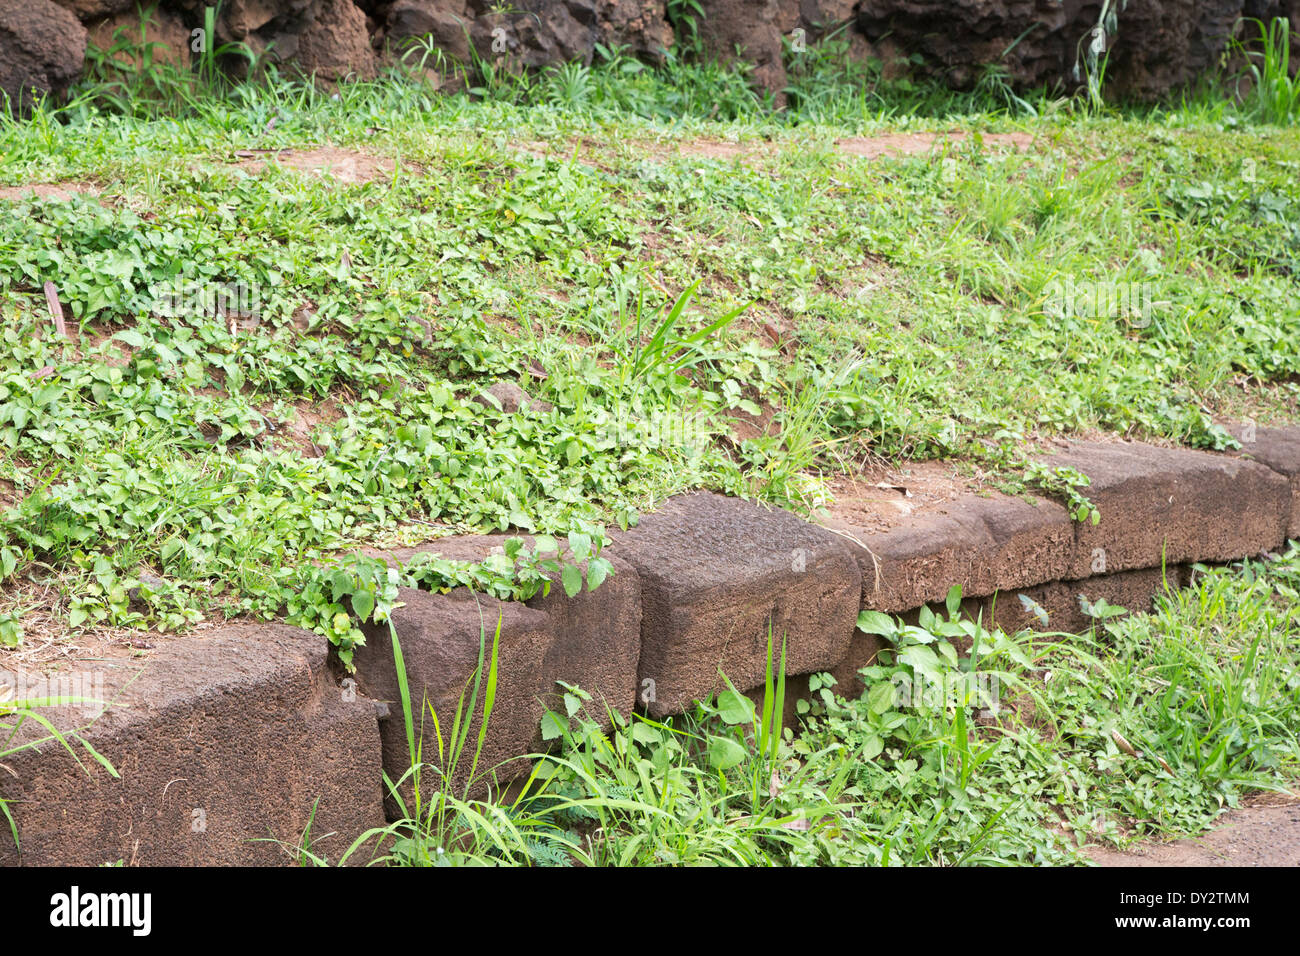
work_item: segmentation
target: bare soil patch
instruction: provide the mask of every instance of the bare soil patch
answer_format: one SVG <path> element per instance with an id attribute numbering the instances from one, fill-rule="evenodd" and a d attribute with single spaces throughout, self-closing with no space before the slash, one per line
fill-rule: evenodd
<path id="1" fill-rule="evenodd" d="M 1086 847 L 1084 853 L 1103 867 L 1181 867 L 1300 866 L 1300 795 L 1265 793 L 1250 796 L 1243 800 L 1243 806 L 1224 815 L 1221 823 L 1202 837 L 1181 839 L 1171 842 L 1147 842 L 1122 851 L 1099 847 Z"/>
<path id="2" fill-rule="evenodd" d="M 262 173 L 272 164 L 322 176 L 344 184 L 361 184 L 392 175 L 396 165 L 391 159 L 372 156 L 359 151 L 325 146 L 301 150 L 290 149 L 276 150 L 240 150 L 235 153 L 237 160 L 236 167 L 255 175 Z"/>
<path id="3" fill-rule="evenodd" d="M 943 511 L 945 506 L 966 494 L 980 491 L 985 486 L 978 478 L 963 476 L 957 469 L 954 462 L 922 461 L 903 464 L 882 463 L 869 465 L 855 476 L 837 477 L 831 481 L 829 490 L 835 502 L 830 509 L 834 521 L 872 532 L 888 531 L 919 513 Z"/>
<path id="4" fill-rule="evenodd" d="M 962 145 L 973 138 L 974 134 L 960 131 L 941 133 L 895 133 L 866 137 L 854 137 L 836 140 L 836 149 L 845 154 L 869 159 L 924 154 L 938 148 Z M 1013 133 L 979 133 L 983 145 L 1016 150 L 1026 149 L 1033 143 L 1033 136 L 1027 133 L 1017 132 Z"/>
<path id="5" fill-rule="evenodd" d="M 68 182 L 66 183 L 38 183 L 15 186 L 0 186 L 0 200 L 20 201 L 26 199 L 68 201 L 76 195 L 98 196 L 98 189 L 85 183 Z"/>
<path id="6" fill-rule="evenodd" d="M 939 133 L 890 133 L 861 137 L 840 138 L 834 141 L 835 150 L 843 155 L 869 159 L 889 158 L 925 154 L 944 147 L 956 147 L 973 139 L 976 135 L 963 130 Z M 793 144 L 783 140 L 771 141 L 734 142 L 710 140 L 692 140 L 651 149 L 652 154 L 660 157 L 674 154 L 717 160 L 746 159 L 763 156 Z M 1033 135 L 1015 131 L 1011 133 L 980 133 L 979 137 L 984 146 L 1002 149 L 1021 150 L 1029 148 L 1033 142 Z"/>
<path id="7" fill-rule="evenodd" d="M 286 420 L 276 420 L 270 407 L 261 410 L 274 425 L 269 440 L 277 447 L 296 449 L 305 458 L 322 457 L 322 449 L 312 440 L 320 428 L 338 421 L 345 412 L 334 397 L 330 396 L 320 402 L 298 401 L 292 404 L 293 416 Z"/>

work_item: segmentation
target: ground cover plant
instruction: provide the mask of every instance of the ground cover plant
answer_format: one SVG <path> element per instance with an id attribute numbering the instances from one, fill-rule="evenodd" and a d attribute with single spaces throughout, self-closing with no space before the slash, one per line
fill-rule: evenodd
<path id="1" fill-rule="evenodd" d="M 951 459 L 1010 490 L 1035 487 L 1095 523 L 1086 474 L 1032 465 L 1025 455 L 1052 435 L 1120 434 L 1214 450 L 1234 447 L 1226 422 L 1295 422 L 1300 393 L 1300 132 L 1286 29 L 1260 23 L 1261 48 L 1241 52 L 1243 71 L 1160 108 L 1107 105 L 1099 72 L 1082 98 L 1012 91 L 994 64 L 970 93 L 882 79 L 876 66 L 847 63 L 835 43 L 790 52 L 788 108 L 775 112 L 736 70 L 674 54 L 660 70 L 605 49 L 597 62 L 517 78 L 480 66 L 460 94 L 434 91 L 420 68 L 326 90 L 256 68 L 257 82 L 228 84 L 208 57 L 195 75 L 103 54 L 70 103 L 0 122 L 0 646 L 183 628 L 224 617 L 280 617 L 328 636 L 347 665 L 365 619 L 384 619 L 400 584 L 525 598 L 556 577 L 567 591 L 600 586 L 605 528 L 630 523 L 669 494 L 702 487 L 810 513 L 828 501 L 830 480 L 884 460 Z M 1243 792 L 1294 777 L 1294 556 L 1279 568 L 1212 574 L 1150 617 L 1112 623 L 1085 640 L 990 633 L 945 615 L 914 629 L 872 618 L 898 648 L 870 677 L 880 689 L 927 674 L 996 673 L 1016 706 L 992 718 L 973 708 L 839 700 L 824 682 L 800 732 L 778 727 L 780 635 L 774 635 L 767 709 L 732 693 L 673 723 L 619 720 L 610 734 L 580 687 L 545 729 L 562 747 L 515 802 L 484 804 L 436 783 L 448 754 L 411 756 L 432 767 L 408 820 L 354 850 L 395 862 L 1073 862 L 1080 843 L 1202 827 Z M 394 569 L 352 552 L 472 530 L 542 534 L 481 565 L 429 560 Z M 693 3 L 678 3 L 674 23 L 689 42 Z"/>
<path id="2" fill-rule="evenodd" d="M 736 72 L 676 61 L 656 72 L 609 50 L 604 65 L 527 78 L 486 76 L 468 93 L 448 97 L 402 75 L 326 91 L 274 77 L 257 84 L 188 87 L 178 102 L 156 69 L 88 85 L 72 103 L 0 130 L 6 184 L 65 183 L 63 193 L 4 192 L 0 271 L 4 318 L 0 364 L 0 636 L 12 645 L 23 628 L 182 627 L 207 616 L 283 613 L 312 561 L 397 533 L 409 540 L 475 527 L 568 533 L 582 522 L 625 522 L 671 492 L 703 486 L 807 510 L 825 501 L 825 479 L 871 460 L 946 457 L 1054 492 L 1091 520 L 1081 478 L 1024 470 L 1021 449 L 1042 435 L 1101 430 L 1213 448 L 1232 446 L 1221 420 L 1295 416 L 1300 323 L 1297 131 L 1286 115 L 1203 96 L 1176 109 L 1095 111 L 1068 100 L 900 86 L 836 60 L 833 45 L 792 61 L 791 109 L 767 112 Z M 966 132 L 964 138 L 865 159 L 844 146 L 890 135 L 909 145 L 922 130 Z M 514 412 L 481 393 L 497 382 L 517 384 L 538 401 Z M 294 168 L 294 156 L 328 147 L 321 172 Z M 1279 85 L 1275 55 L 1258 68 Z"/>
<path id="3" fill-rule="evenodd" d="M 785 690 L 779 641 L 770 642 L 768 678 L 758 705 L 732 688 L 688 714 L 663 721 L 605 713 L 580 687 L 562 687 L 563 709 L 546 714 L 542 730 L 557 752 L 514 761 L 508 779 L 533 760 L 526 782 L 507 797 L 444 786 L 458 764 L 476 762 L 489 721 L 476 742 L 467 739 L 469 714 L 491 714 L 497 636 L 486 634 L 480 669 L 455 715 L 439 714 L 402 694 L 414 777 L 435 781 L 434 795 L 407 807 L 406 818 L 363 837 L 334 861 L 308 846 L 293 850 L 305 863 L 354 862 L 393 865 L 1089 865 L 1088 848 L 1200 832 L 1252 790 L 1287 790 L 1300 768 L 1300 550 L 1274 563 L 1198 570 L 1191 588 L 1165 590 L 1152 613 L 1120 617 L 1103 608 L 1088 634 L 1003 632 L 961 615 L 956 590 L 944 610 L 923 613 L 918 626 L 866 611 L 862 625 L 889 638 L 893 649 L 864 671 L 868 688 L 859 700 L 840 697 L 830 675 L 814 676 L 795 727 L 781 725 Z M 441 720 L 440 754 L 421 754 L 412 733 L 422 720 Z M 503 768 L 477 767 L 483 780 Z"/>

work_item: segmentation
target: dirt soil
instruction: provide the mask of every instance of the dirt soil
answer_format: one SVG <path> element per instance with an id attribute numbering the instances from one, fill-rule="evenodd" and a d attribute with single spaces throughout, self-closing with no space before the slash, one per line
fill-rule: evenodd
<path id="1" fill-rule="evenodd" d="M 834 143 L 835 150 L 845 156 L 870 159 L 889 158 L 925 154 L 937 149 L 960 146 L 973 138 L 973 134 L 963 131 L 939 132 L 892 133 L 836 139 Z M 738 158 L 744 160 L 761 159 L 796 143 L 786 140 L 733 142 L 700 138 L 692 140 L 622 144 L 626 152 L 657 161 L 686 156 L 725 161 Z M 585 138 L 580 141 L 523 141 L 513 144 L 514 148 L 538 158 L 566 161 L 571 159 L 607 170 L 611 168 L 602 162 L 611 152 L 609 145 Z M 981 142 L 988 148 L 1023 150 L 1032 146 L 1033 136 L 1027 133 L 980 133 Z"/>
<path id="2" fill-rule="evenodd" d="M 984 485 L 978 478 L 964 476 L 957 469 L 956 462 L 916 461 L 897 465 L 877 464 L 868 466 L 852 477 L 838 477 L 831 480 L 830 491 L 834 501 L 829 511 L 836 521 L 865 531 L 878 532 L 890 530 L 919 513 L 944 510 L 944 506 L 966 494 L 980 491 Z"/>
<path id="3" fill-rule="evenodd" d="M 66 201 L 77 195 L 97 195 L 97 190 L 93 187 L 82 183 L 69 182 L 67 183 L 38 183 L 15 186 L 0 186 L 0 200 L 17 200 L 32 199 Z"/>
<path id="4" fill-rule="evenodd" d="M 237 167 L 255 175 L 264 171 L 270 162 L 302 172 L 316 173 L 346 184 L 366 183 L 379 178 L 391 176 L 395 167 L 391 159 L 373 156 L 357 151 L 324 146 L 305 150 L 241 150 L 236 152 Z"/>
<path id="5" fill-rule="evenodd" d="M 1300 866 L 1300 795 L 1256 794 L 1243 800 L 1243 806 L 1224 815 L 1221 823 L 1202 837 L 1182 839 L 1168 843 L 1148 842 L 1123 851 L 1094 847 L 1088 848 L 1083 852 L 1100 865 L 1107 867 L 1215 867 Z"/>

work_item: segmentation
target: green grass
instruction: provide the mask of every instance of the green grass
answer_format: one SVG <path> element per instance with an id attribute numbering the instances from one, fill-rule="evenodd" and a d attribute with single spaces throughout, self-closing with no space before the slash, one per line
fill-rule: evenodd
<path id="1" fill-rule="evenodd" d="M 825 500 L 825 480 L 871 458 L 967 457 L 1018 478 L 1020 449 L 1039 437 L 1098 429 L 1219 449 L 1231 445 L 1221 419 L 1293 420 L 1300 372 L 1298 129 L 1268 124 L 1247 104 L 1199 97 L 1174 110 L 1095 110 L 1041 94 L 1011 96 L 994 73 L 972 94 L 881 81 L 873 65 L 844 67 L 831 44 L 792 61 L 791 109 L 770 112 L 735 71 L 676 60 L 656 72 L 611 51 L 603 65 L 531 77 L 471 76 L 475 93 L 444 96 L 401 74 L 328 92 L 275 76 L 245 86 L 109 66 L 66 107 L 0 123 L 5 183 L 80 181 L 100 196 L 0 201 L 0 615 L 13 642 L 25 608 L 68 626 L 183 627 L 205 616 L 283 614 L 313 564 L 359 544 L 486 528 L 565 532 L 629 519 L 673 492 L 701 486 L 805 509 Z M 253 175 L 236 165 L 236 151 L 328 144 L 389 163 L 372 182 L 349 184 L 273 167 Z M 951 129 L 972 134 L 944 151 L 868 161 L 836 151 L 836 138 Z M 507 415 L 473 400 L 483 388 L 504 378 L 555 408 Z M 751 411 L 770 411 L 781 433 L 731 441 L 730 420 Z M 55 337 L 42 286 L 50 281 L 68 310 L 75 343 Z M 1098 308 L 1098 291 L 1139 288 L 1145 311 Z M 694 141 L 739 143 L 748 159 L 692 155 Z M 214 292 L 246 302 L 248 314 L 212 314 Z M 991 134 L 1017 132 L 1034 140 L 1020 152 L 998 147 Z M 1044 477 L 1068 492 L 1071 476 Z"/>
<path id="2" fill-rule="evenodd" d="M 599 713 L 581 688 L 563 687 L 563 711 L 548 714 L 541 727 L 557 752 L 536 756 L 526 783 L 507 800 L 436 794 L 419 813 L 359 840 L 347 859 L 399 865 L 1087 865 L 1083 848 L 1200 833 L 1250 791 L 1289 791 L 1300 770 L 1300 551 L 1294 549 L 1275 564 L 1201 570 L 1191 588 L 1166 590 L 1153 613 L 1101 620 L 1085 635 L 991 632 L 958 612 L 959 594 L 951 594 L 947 614 L 923 614 L 918 627 L 868 612 L 864 625 L 887 636 L 892 650 L 863 672 L 869 690 L 858 701 L 839 698 L 828 675 L 814 676 L 796 728 L 782 727 L 783 655 L 770 645 L 768 676 L 759 707 L 733 689 L 681 716 L 663 721 Z M 477 750 L 452 748 L 425 767 L 412 736 L 413 774 L 439 775 Z M 454 719 L 464 741 L 478 694 L 478 679 Z M 479 665 L 490 688 L 495 654 Z"/>

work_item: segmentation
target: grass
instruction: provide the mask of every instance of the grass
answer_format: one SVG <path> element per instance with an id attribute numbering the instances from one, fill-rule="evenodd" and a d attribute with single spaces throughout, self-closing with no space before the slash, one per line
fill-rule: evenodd
<path id="1" fill-rule="evenodd" d="M 1300 248 L 1295 127 L 1270 126 L 1246 103 L 1229 111 L 1200 100 L 1165 113 L 1082 110 L 1041 95 L 956 94 L 882 84 L 867 65 L 837 83 L 833 44 L 796 61 L 791 111 L 767 113 L 738 75 L 707 64 L 672 63 L 659 73 L 609 51 L 605 66 L 572 76 L 486 78 L 476 95 L 441 96 L 400 75 L 328 92 L 275 77 L 161 101 L 131 76 L 88 87 L 68 106 L 0 127 L 9 182 L 84 182 L 91 196 L 1 200 L 0 557 L 9 640 L 22 607 L 72 627 L 184 627 L 205 616 L 280 614 L 310 565 L 359 544 L 489 528 L 567 532 L 585 524 L 627 520 L 672 492 L 702 486 L 806 510 L 826 501 L 825 480 L 870 460 L 956 457 L 1020 480 L 1019 450 L 1042 436 L 1102 430 L 1215 449 L 1233 445 L 1220 421 L 1294 419 L 1300 370 L 1296 248 Z M 286 168 L 245 169 L 236 153 L 329 143 L 346 162 L 379 162 L 371 182 L 336 182 Z M 966 129 L 970 138 L 939 151 L 866 161 L 838 152 L 835 138 L 919 130 Z M 474 401 L 485 386 L 513 380 L 554 409 L 507 415 Z M 758 410 L 775 422 L 766 434 L 738 442 L 728 435 L 734 418 Z M 68 315 L 69 339 L 54 334 L 44 284 L 49 281 Z M 695 144 L 723 142 L 751 152 L 744 160 L 694 155 Z M 1114 309 L 1115 289 L 1141 288 L 1144 314 Z M 991 141 L 993 133 L 1023 133 L 1033 144 L 1011 151 Z"/>
<path id="2" fill-rule="evenodd" d="M 1263 44 L 1247 58 L 1251 92 L 1235 99 L 1207 86 L 1173 106 L 1118 108 L 1101 100 L 1104 60 L 1082 99 L 1013 91 L 995 66 L 969 94 L 881 78 L 877 65 L 846 63 L 835 40 L 790 56 L 789 109 L 772 112 L 737 70 L 675 56 L 657 71 L 607 49 L 600 64 L 520 77 L 478 70 L 465 94 L 436 95 L 417 70 L 324 91 L 250 60 L 260 82 L 234 85 L 214 74 L 215 50 L 192 75 L 152 62 L 130 36 L 91 60 L 94 74 L 67 105 L 0 122 L 4 184 L 81 183 L 87 195 L 0 201 L 0 644 L 81 637 L 97 629 L 173 630 L 227 616 L 285 617 L 329 636 L 347 662 L 362 618 L 384 619 L 400 583 L 524 597 L 561 569 L 566 589 L 599 584 L 604 522 L 628 523 L 670 493 L 704 487 L 808 511 L 828 501 L 828 481 L 872 461 L 946 458 L 1059 495 L 1079 520 L 1095 520 L 1084 474 L 1025 468 L 1024 451 L 1048 436 L 1110 432 L 1212 449 L 1231 448 L 1228 420 L 1295 421 L 1300 393 L 1300 148 L 1285 28 L 1260 26 Z M 1195 588 L 1086 638 L 996 634 L 949 614 L 912 629 L 876 619 L 898 650 L 872 672 L 873 694 L 845 702 L 819 677 L 801 730 L 781 727 L 779 636 L 762 708 L 733 691 L 669 723 L 604 714 L 576 687 L 545 729 L 562 746 L 511 801 L 481 800 L 457 783 L 460 760 L 476 761 L 468 715 L 491 716 L 491 644 L 485 634 L 484 681 L 455 716 L 405 704 L 413 774 L 391 784 L 408 818 L 353 848 L 395 863 L 868 863 L 1077 862 L 1079 844 L 1201 828 L 1245 792 L 1295 778 L 1295 555 L 1279 566 L 1206 573 Z M 555 541 L 475 567 L 433 560 L 401 570 L 343 556 L 358 548 L 472 530 L 510 529 L 567 535 L 567 566 Z M 994 673 L 1014 706 L 990 717 L 967 705 L 899 704 L 890 687 Z M 867 161 L 837 145 L 849 137 L 917 137 L 936 130 L 966 134 L 942 146 Z M 319 177 L 272 162 L 274 150 L 324 148 L 361 179 Z M 503 379 L 549 404 L 510 414 L 478 398 Z M 437 756 L 418 750 L 415 727 L 444 720 Z M 688 48 L 695 4 L 671 5 Z M 773 425 L 743 441 L 731 429 L 756 417 Z"/>
<path id="3" fill-rule="evenodd" d="M 1089 865 L 1088 846 L 1127 846 L 1137 840 L 1199 834 L 1251 791 L 1287 791 L 1300 771 L 1300 550 L 1276 562 L 1199 570 L 1191 588 L 1165 590 L 1152 613 L 1100 619 L 1087 635 L 993 632 L 960 614 L 955 592 L 946 614 L 923 613 L 919 626 L 869 613 L 864 624 L 888 637 L 892 650 L 863 672 L 869 689 L 856 701 L 837 696 L 830 675 L 814 675 L 796 727 L 783 727 L 783 653 L 770 642 L 768 674 L 759 706 L 733 688 L 684 715 L 662 721 L 597 711 L 581 688 L 564 687 L 564 711 L 548 714 L 542 728 L 557 752 L 534 756 L 531 771 L 509 798 L 435 795 L 429 808 L 360 839 L 347 858 L 394 865 Z M 439 772 L 478 750 L 453 748 L 427 767 L 420 763 L 412 714 L 403 698 L 415 774 Z M 478 680 L 456 715 L 449 739 L 465 740 L 479 691 Z M 496 643 L 485 636 L 486 684 L 491 688 Z"/>

